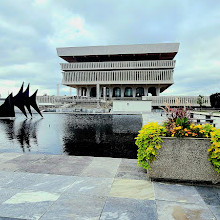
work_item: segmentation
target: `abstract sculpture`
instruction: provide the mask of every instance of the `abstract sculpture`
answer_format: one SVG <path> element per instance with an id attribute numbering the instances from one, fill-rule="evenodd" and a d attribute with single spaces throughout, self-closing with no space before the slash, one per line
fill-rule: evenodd
<path id="1" fill-rule="evenodd" d="M 38 90 L 37 89 L 33 95 L 29 97 L 29 83 L 27 89 L 23 92 L 24 83 L 23 83 L 18 93 L 13 97 L 11 93 L 8 97 L 7 97 L 5 101 L 0 107 L 0 118 L 11 118 L 15 117 L 15 115 L 14 106 L 18 107 L 27 118 L 26 110 L 25 112 L 25 106 L 32 117 L 32 114 L 30 106 L 31 106 L 43 117 L 40 111 L 36 102 L 36 95 Z"/>

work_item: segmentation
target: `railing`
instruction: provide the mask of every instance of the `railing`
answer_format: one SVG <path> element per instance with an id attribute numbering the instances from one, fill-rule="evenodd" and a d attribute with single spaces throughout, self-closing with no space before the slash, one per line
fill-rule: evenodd
<path id="1" fill-rule="evenodd" d="M 198 105 L 197 102 L 198 96 L 144 96 L 143 95 L 142 100 L 147 100 L 152 101 L 152 106 L 167 106 L 165 105 L 172 106 L 184 106 L 199 107 L 199 103 Z M 209 96 L 204 96 L 203 101 L 203 106 L 210 107 L 210 100 Z"/>
<path id="2" fill-rule="evenodd" d="M 37 100 L 38 104 L 56 104 L 67 104 L 79 102 L 93 102 L 97 101 L 96 98 L 94 98 L 83 96 L 37 96 Z"/>
<path id="3" fill-rule="evenodd" d="M 131 83 L 143 83 L 152 84 L 157 83 L 166 84 L 164 83 L 172 84 L 173 82 L 173 71 L 174 70 L 171 69 L 167 70 L 133 70 L 111 71 L 73 71 L 63 72 L 63 79 L 62 84 L 66 85 L 73 84 L 82 84 L 80 83 L 87 84 L 104 83 L 113 84 L 118 83 L 122 84 Z"/>
<path id="4" fill-rule="evenodd" d="M 175 60 L 157 60 L 155 61 L 126 61 L 106 62 L 93 62 L 73 63 L 61 63 L 61 68 L 63 71 L 74 70 L 87 70 L 98 69 L 96 70 L 103 69 L 113 69 L 117 70 L 122 69 L 151 69 L 170 68 L 174 68 L 175 66 Z"/>
<path id="5" fill-rule="evenodd" d="M 45 103 L 54 104 L 63 104 L 67 102 L 70 102 L 69 98 L 70 100 L 69 96 L 49 96 L 45 95 L 43 96 L 37 96 L 37 98 L 36 99 L 39 104 Z"/>

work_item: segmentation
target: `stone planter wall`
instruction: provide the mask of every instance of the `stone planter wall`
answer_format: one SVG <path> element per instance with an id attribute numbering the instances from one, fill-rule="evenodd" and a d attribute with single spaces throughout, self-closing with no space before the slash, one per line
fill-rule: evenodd
<path id="1" fill-rule="evenodd" d="M 216 172 L 212 164 L 208 160 L 208 154 L 207 150 L 210 145 L 210 139 L 196 138 L 170 138 L 162 137 L 163 141 L 161 149 L 157 150 L 157 155 L 156 160 L 151 163 L 150 165 L 152 169 L 148 171 L 149 177 L 153 179 L 175 180 L 180 181 L 195 181 L 204 182 L 220 183 L 220 174 Z"/>

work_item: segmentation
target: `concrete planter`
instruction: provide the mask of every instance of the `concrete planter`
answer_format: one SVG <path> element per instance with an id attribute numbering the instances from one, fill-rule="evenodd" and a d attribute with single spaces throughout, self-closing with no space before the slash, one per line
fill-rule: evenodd
<path id="1" fill-rule="evenodd" d="M 208 154 L 207 150 L 210 145 L 210 139 L 198 138 L 175 138 L 163 137 L 162 140 L 165 141 L 161 144 L 162 148 L 157 151 L 157 155 L 156 160 L 151 163 L 151 168 L 148 172 L 150 178 L 155 179 L 173 180 L 180 181 L 206 182 L 219 183 L 220 181 L 220 174 L 216 172 L 212 164 L 208 160 Z"/>

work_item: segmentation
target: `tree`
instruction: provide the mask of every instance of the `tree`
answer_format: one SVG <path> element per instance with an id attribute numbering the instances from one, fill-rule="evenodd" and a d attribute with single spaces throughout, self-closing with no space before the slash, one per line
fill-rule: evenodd
<path id="1" fill-rule="evenodd" d="M 216 93 L 211 95 L 210 96 L 210 103 L 213 109 L 214 108 L 220 108 L 220 93 Z"/>
<path id="2" fill-rule="evenodd" d="M 203 104 L 205 103 L 204 98 L 204 96 L 200 95 L 199 95 L 197 99 L 197 104 L 199 104 L 201 110 Z"/>

